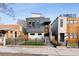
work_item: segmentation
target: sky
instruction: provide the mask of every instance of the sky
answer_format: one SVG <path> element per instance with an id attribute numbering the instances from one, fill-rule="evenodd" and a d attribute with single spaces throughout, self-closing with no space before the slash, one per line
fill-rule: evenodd
<path id="1" fill-rule="evenodd" d="M 79 17 L 79 4 L 75 3 L 76 4 L 70 3 L 15 3 L 9 7 L 13 7 L 14 12 L 15 16 L 16 21 L 15 19 L 14 21 L 14 18 L 9 16 L 4 13 L 0 12 L 0 23 L 3 24 L 14 24 L 18 21 L 16 20 L 20 20 L 23 19 L 23 20 L 28 17 L 31 17 L 31 13 L 40 13 L 44 15 L 45 17 L 49 17 L 51 21 L 55 20 L 57 16 L 59 16 L 61 14 L 76 14 L 77 17 Z"/>

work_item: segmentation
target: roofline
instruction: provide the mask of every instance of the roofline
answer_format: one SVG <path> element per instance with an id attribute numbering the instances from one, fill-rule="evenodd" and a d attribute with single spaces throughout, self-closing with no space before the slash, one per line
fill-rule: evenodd
<path id="1" fill-rule="evenodd" d="M 20 25 L 18 24 L 0 24 L 1 25 Z"/>
<path id="2" fill-rule="evenodd" d="M 58 17 L 50 24 L 52 24 L 60 17 Z"/>

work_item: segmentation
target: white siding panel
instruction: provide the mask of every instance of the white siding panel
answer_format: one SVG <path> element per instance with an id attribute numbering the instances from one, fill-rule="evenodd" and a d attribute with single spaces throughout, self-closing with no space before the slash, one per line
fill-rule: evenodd
<path id="1" fill-rule="evenodd" d="M 59 17 L 58 20 L 58 40 L 60 43 L 60 33 L 65 33 L 66 35 L 67 31 L 67 18 L 65 17 Z M 60 27 L 60 19 L 63 19 L 63 27 Z"/>

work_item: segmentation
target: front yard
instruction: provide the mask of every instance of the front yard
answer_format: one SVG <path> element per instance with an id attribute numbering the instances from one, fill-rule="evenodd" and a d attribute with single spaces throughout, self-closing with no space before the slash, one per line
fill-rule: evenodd
<path id="1" fill-rule="evenodd" d="M 31 39 L 27 40 L 23 39 L 19 38 L 20 39 L 7 39 L 6 42 L 7 45 L 29 45 L 33 46 L 31 45 L 36 46 L 44 46 L 45 44 L 45 42 L 44 41 L 36 40 L 29 40 Z"/>
<path id="2" fill-rule="evenodd" d="M 32 45 L 37 46 L 41 46 L 45 45 L 45 42 L 39 41 L 27 40 L 29 41 L 24 41 L 19 44 L 22 45 Z"/>

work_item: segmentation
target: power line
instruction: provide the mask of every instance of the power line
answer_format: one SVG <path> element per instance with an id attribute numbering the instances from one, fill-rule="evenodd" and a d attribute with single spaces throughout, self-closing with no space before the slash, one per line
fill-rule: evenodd
<path id="1" fill-rule="evenodd" d="M 13 8 L 8 5 L 12 5 L 10 4 L 4 3 L 0 3 L 0 12 L 1 12 L 11 17 L 15 17 Z"/>

